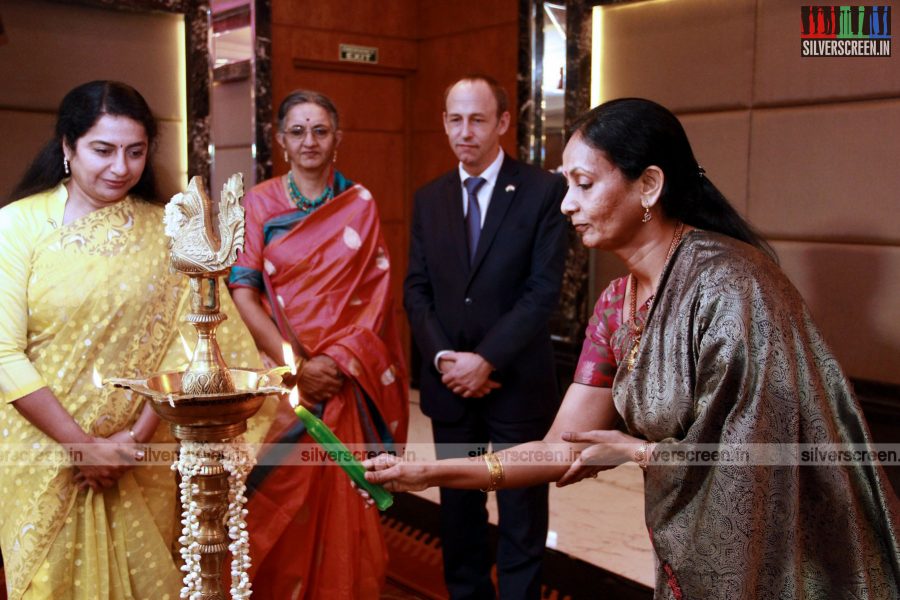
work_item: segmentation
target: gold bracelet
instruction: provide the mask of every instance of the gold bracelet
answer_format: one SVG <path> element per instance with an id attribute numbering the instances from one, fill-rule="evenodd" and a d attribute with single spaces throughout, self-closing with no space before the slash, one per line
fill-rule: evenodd
<path id="1" fill-rule="evenodd" d="M 633 452 L 632 459 L 643 471 L 646 471 L 652 457 L 652 444 L 648 442 L 644 442 Z"/>
<path id="2" fill-rule="evenodd" d="M 495 491 L 504 479 L 504 472 L 502 464 L 498 456 L 492 452 L 488 452 L 483 455 L 488 469 L 489 479 L 489 486 L 481 491 L 489 492 Z"/>

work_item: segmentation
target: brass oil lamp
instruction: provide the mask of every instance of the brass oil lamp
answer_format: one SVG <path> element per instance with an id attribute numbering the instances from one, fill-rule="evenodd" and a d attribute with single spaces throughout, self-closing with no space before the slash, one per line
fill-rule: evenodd
<path id="1" fill-rule="evenodd" d="M 228 317 L 220 312 L 218 279 L 226 274 L 243 247 L 244 233 L 244 212 L 240 202 L 243 195 L 242 175 L 236 173 L 225 183 L 216 212 L 205 191 L 202 178 L 192 178 L 186 191 L 175 195 L 166 206 L 166 234 L 171 237 L 170 260 L 173 268 L 190 278 L 190 312 L 185 319 L 197 329 L 198 339 L 187 370 L 151 374 L 145 379 L 112 378 L 107 381 L 118 387 L 130 389 L 147 398 L 160 418 L 169 423 L 172 433 L 182 444 L 182 457 L 186 446 L 192 447 L 194 466 L 192 503 L 199 509 L 195 523 L 192 552 L 199 554 L 199 575 L 187 573 L 182 594 L 209 600 L 227 599 L 221 572 L 230 544 L 225 525 L 230 502 L 229 474 L 223 461 L 223 449 L 247 430 L 247 420 L 257 412 L 267 395 L 287 392 L 280 385 L 283 368 L 266 371 L 228 368 L 216 340 L 216 327 Z M 249 597 L 249 587 L 242 593 L 235 593 L 233 582 L 232 593 L 237 597 Z"/>

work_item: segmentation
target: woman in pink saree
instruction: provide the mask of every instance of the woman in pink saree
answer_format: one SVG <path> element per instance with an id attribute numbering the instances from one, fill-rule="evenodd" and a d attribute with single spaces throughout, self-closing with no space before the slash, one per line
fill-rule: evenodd
<path id="1" fill-rule="evenodd" d="M 336 109 L 328 98 L 315 92 L 295 91 L 280 104 L 278 140 L 290 165 L 290 172 L 257 185 L 244 197 L 246 216 L 245 249 L 233 267 L 229 282 L 235 301 L 259 348 L 278 363 L 286 341 L 300 358 L 296 381 L 301 397 L 350 448 L 393 451 L 405 441 L 408 416 L 408 396 L 402 348 L 394 323 L 390 287 L 390 264 L 372 193 L 335 171 L 332 165 L 341 136 Z M 250 476 L 249 522 L 254 592 L 265 598 L 378 598 L 386 567 L 386 550 L 377 513 L 368 509 L 352 489 L 349 478 L 333 463 L 311 452 L 317 448 L 291 411 L 284 409 L 266 439 L 278 443 Z"/>

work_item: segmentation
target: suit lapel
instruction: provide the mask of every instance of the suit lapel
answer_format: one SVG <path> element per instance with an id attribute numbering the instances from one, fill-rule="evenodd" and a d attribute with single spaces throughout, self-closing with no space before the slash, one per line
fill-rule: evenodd
<path id="1" fill-rule="evenodd" d="M 519 187 L 519 180 L 518 167 L 515 161 L 506 156 L 501 166 L 492 195 L 474 259 L 472 263 L 472 273 L 474 273 L 486 255 L 510 207 Z M 462 238 L 465 242 L 465 234 Z"/>
<path id="2" fill-rule="evenodd" d="M 463 213 L 461 184 L 457 169 L 447 178 L 442 200 L 446 225 L 450 232 L 451 244 L 467 273 L 469 269 L 468 245 L 465 224 L 465 218 Z"/>

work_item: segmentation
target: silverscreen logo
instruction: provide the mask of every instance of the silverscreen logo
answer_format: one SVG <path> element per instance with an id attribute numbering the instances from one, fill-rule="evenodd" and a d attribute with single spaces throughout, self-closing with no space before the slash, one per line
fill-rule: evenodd
<path id="1" fill-rule="evenodd" d="M 801 57 L 891 57 L 891 6 L 885 6 L 801 6 Z"/>

